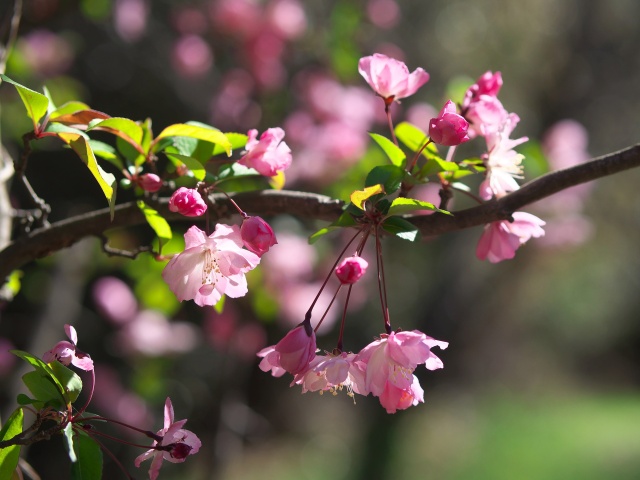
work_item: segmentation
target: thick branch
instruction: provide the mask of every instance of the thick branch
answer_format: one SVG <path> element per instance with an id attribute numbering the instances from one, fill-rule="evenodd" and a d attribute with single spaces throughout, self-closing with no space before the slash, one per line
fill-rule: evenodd
<path id="1" fill-rule="evenodd" d="M 617 152 L 605 155 L 580 165 L 547 174 L 526 184 L 520 189 L 500 199 L 472 208 L 455 212 L 453 216 L 437 215 L 408 217 L 410 221 L 416 225 L 424 235 L 435 235 L 480 225 L 509 218 L 512 213 L 531 203 L 573 186 L 636 167 L 640 166 L 640 144 Z M 17 239 L 0 252 L 0 280 L 31 260 L 43 257 L 69 246 L 87 236 L 100 236 L 108 229 L 144 224 L 145 218 L 133 202 L 117 206 L 114 221 L 110 222 L 108 208 L 73 217 L 33 231 Z M 343 202 L 325 196 L 309 193 L 290 191 L 259 191 L 232 195 L 233 199 L 250 214 L 264 215 L 289 214 L 299 218 L 333 221 L 342 213 Z M 214 221 L 236 213 L 229 201 L 222 194 L 214 194 L 210 197 L 214 204 L 211 212 Z M 169 221 L 193 221 L 168 210 L 167 199 L 163 199 L 154 207 Z"/>

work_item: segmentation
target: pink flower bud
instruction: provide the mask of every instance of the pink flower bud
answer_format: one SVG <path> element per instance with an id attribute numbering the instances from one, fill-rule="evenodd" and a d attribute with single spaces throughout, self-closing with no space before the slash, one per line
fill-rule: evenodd
<path id="1" fill-rule="evenodd" d="M 341 263 L 335 270 L 335 272 L 342 284 L 352 284 L 358 281 L 364 274 L 368 266 L 368 262 L 359 256 L 353 256 L 344 259 Z"/>
<path id="2" fill-rule="evenodd" d="M 194 217 L 204 214 L 207 209 L 207 205 L 206 204 L 197 190 L 184 187 L 181 187 L 177 190 L 176 190 L 170 199 L 169 206 L 170 211 L 179 213 L 185 216 Z"/>
<path id="3" fill-rule="evenodd" d="M 469 140 L 468 132 L 469 124 L 462 116 L 456 113 L 456 106 L 450 99 L 445 105 L 436 118 L 430 120 L 429 135 L 432 141 L 438 144 L 446 146 L 455 146 Z"/>
<path id="4" fill-rule="evenodd" d="M 294 375 L 306 371 L 310 362 L 314 359 L 316 348 L 316 338 L 315 333 L 312 328 L 309 336 L 306 327 L 302 324 L 287 333 L 287 335 L 276 344 L 275 351 L 279 353 L 280 357 L 279 359 L 280 367 Z"/>
<path id="5" fill-rule="evenodd" d="M 246 217 L 243 221 L 240 231 L 242 240 L 245 247 L 250 251 L 259 256 L 261 256 L 268 251 L 271 246 L 277 244 L 277 240 L 273 231 L 269 224 L 260 217 Z"/>
<path id="6" fill-rule="evenodd" d="M 137 180 L 138 185 L 144 190 L 148 192 L 157 192 L 162 187 L 163 183 L 161 178 L 157 175 L 152 173 L 148 173 L 139 176 Z"/>

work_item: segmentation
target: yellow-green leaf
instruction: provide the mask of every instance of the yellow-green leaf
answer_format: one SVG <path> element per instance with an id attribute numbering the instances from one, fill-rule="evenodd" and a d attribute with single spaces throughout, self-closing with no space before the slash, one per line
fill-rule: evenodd
<path id="1" fill-rule="evenodd" d="M 145 204 L 142 200 L 136 203 L 144 215 L 147 222 L 159 238 L 159 250 L 162 251 L 162 246 L 172 239 L 172 232 L 170 226 L 166 220 L 154 209 Z"/>
<path id="2" fill-rule="evenodd" d="M 350 197 L 352 203 L 362 210 L 364 210 L 364 202 L 373 196 L 380 193 L 384 193 L 384 189 L 381 184 L 377 184 L 372 186 L 364 188 L 363 190 L 357 190 L 352 193 Z"/>
<path id="3" fill-rule="evenodd" d="M 116 180 L 115 176 L 104 171 L 98 164 L 95 156 L 89 144 L 85 138 L 77 134 L 60 132 L 58 136 L 70 146 L 87 166 L 97 181 L 109 203 L 111 214 L 113 220 L 116 194 Z"/>
<path id="4" fill-rule="evenodd" d="M 12 479 L 19 461 L 20 445 L 14 445 L 0 449 L 0 480 L 8 480 Z M 0 431 L 0 441 L 9 440 L 22 432 L 23 428 L 23 412 L 22 408 L 17 408 L 7 420 Z"/>
<path id="5" fill-rule="evenodd" d="M 9 83 L 13 84 L 16 88 L 26 108 L 28 116 L 32 119 L 34 131 L 38 130 L 38 122 L 47 112 L 49 104 L 49 100 L 45 95 L 30 89 L 19 84 L 2 74 L 0 74 L 0 78 Z"/>
<path id="6" fill-rule="evenodd" d="M 193 125 L 183 124 L 175 124 L 167 127 L 157 136 L 153 143 L 157 145 L 157 141 L 163 138 L 177 136 L 188 137 L 213 143 L 213 144 L 220 145 L 229 156 L 231 153 L 231 143 L 228 139 L 225 134 L 218 130 Z"/>

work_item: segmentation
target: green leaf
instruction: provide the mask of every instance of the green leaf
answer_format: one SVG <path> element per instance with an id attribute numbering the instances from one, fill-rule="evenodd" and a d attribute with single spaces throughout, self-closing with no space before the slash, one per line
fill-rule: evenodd
<path id="1" fill-rule="evenodd" d="M 405 153 L 396 145 L 392 141 L 385 137 L 381 135 L 373 133 L 368 133 L 373 139 L 382 149 L 388 157 L 392 163 L 392 164 L 401 168 L 405 168 L 405 163 L 406 157 Z"/>
<path id="2" fill-rule="evenodd" d="M 121 117 L 113 117 L 102 120 L 98 120 L 90 122 L 87 131 L 96 129 L 106 131 L 119 137 L 131 144 L 141 152 L 144 151 L 141 145 L 143 137 L 143 130 L 141 126 L 132 120 Z"/>
<path id="3" fill-rule="evenodd" d="M 89 106 L 83 102 L 77 101 L 69 101 L 64 104 L 53 111 L 50 115 L 50 120 L 52 120 L 63 115 L 73 114 L 74 113 L 85 110 L 91 110 Z"/>
<path id="4" fill-rule="evenodd" d="M 77 374 L 59 362 L 51 362 L 50 366 L 53 372 L 65 391 L 65 398 L 68 403 L 72 403 L 76 401 L 82 389 L 82 380 Z"/>
<path id="5" fill-rule="evenodd" d="M 26 372 L 22 377 L 23 382 L 36 400 L 43 405 L 50 405 L 55 406 L 55 408 L 61 409 L 66 407 L 66 403 L 63 392 L 60 387 L 56 385 L 50 376 L 44 376 L 38 371 Z"/>
<path id="6" fill-rule="evenodd" d="M 226 295 L 222 295 L 220 299 L 214 306 L 214 310 L 219 314 L 223 313 L 225 303 L 226 299 Z"/>
<path id="7" fill-rule="evenodd" d="M 405 240 L 414 241 L 418 238 L 419 230 L 412 224 L 403 218 L 396 216 L 388 217 L 382 224 L 382 228 L 386 231 Z"/>
<path id="8" fill-rule="evenodd" d="M 5 81 L 14 85 L 16 88 L 26 108 L 28 116 L 32 119 L 34 131 L 38 131 L 38 122 L 47 112 L 49 104 L 49 99 L 44 95 L 21 85 L 12 80 L 8 77 L 0 73 L 0 78 Z"/>
<path id="9" fill-rule="evenodd" d="M 68 133 L 82 136 L 87 140 L 89 140 L 89 136 L 84 132 L 78 129 L 70 127 L 66 125 L 59 123 L 51 123 L 51 122 L 46 125 L 45 132 L 60 133 Z"/>
<path id="10" fill-rule="evenodd" d="M 410 198 L 401 197 L 394 199 L 388 211 L 388 215 L 400 215 L 419 210 L 431 210 L 446 214 L 451 215 L 448 211 L 439 209 L 435 205 L 431 203 Z"/>
<path id="11" fill-rule="evenodd" d="M 246 145 L 248 138 L 246 134 L 232 132 L 224 133 L 231 145 L 231 150 L 238 150 L 244 148 Z M 225 149 L 220 145 L 216 145 L 213 150 L 212 155 L 217 155 L 225 153 Z"/>
<path id="12" fill-rule="evenodd" d="M 378 184 L 382 184 L 384 188 L 384 192 L 388 195 L 395 193 L 400 187 L 405 176 L 405 170 L 395 165 L 385 165 L 383 166 L 377 166 L 370 171 L 365 181 L 365 187 L 370 187 Z"/>
<path id="13" fill-rule="evenodd" d="M 166 220 L 158 212 L 147 205 L 142 201 L 138 201 L 137 204 L 144 215 L 147 222 L 159 238 L 159 249 L 161 253 L 163 245 L 167 243 L 172 237 L 172 233 L 171 228 Z"/>
<path id="14" fill-rule="evenodd" d="M 444 172 L 453 171 L 457 171 L 459 168 L 455 162 L 447 161 L 435 154 L 428 152 L 427 154 L 428 160 L 422 168 L 417 176 L 421 178 L 437 173 Z"/>
<path id="15" fill-rule="evenodd" d="M 349 212 L 345 211 L 341 215 L 338 219 L 328 226 L 321 229 L 316 232 L 310 236 L 308 240 L 309 244 L 315 243 L 318 239 L 327 234 L 340 228 L 349 227 L 357 225 L 357 223 L 354 218 Z"/>
<path id="16" fill-rule="evenodd" d="M 175 153 L 171 153 L 165 152 L 167 156 L 177 167 L 181 164 L 185 164 L 189 170 L 193 173 L 194 178 L 199 181 L 203 181 L 207 172 L 201 162 L 196 159 L 188 156 Z"/>
<path id="17" fill-rule="evenodd" d="M 103 462 L 103 455 L 100 447 L 93 439 L 83 432 L 79 432 L 74 438 L 73 445 L 77 461 L 72 463 L 72 467 L 71 476 L 72 480 L 101 480 L 102 476 Z"/>
<path id="18" fill-rule="evenodd" d="M 49 377 L 55 382 L 59 389 L 62 395 L 64 391 L 62 384 L 61 385 L 50 366 L 37 357 L 27 352 L 22 351 L 18 350 L 11 350 L 10 352 L 29 363 L 43 376 Z"/>
<path id="19" fill-rule="evenodd" d="M 37 400 L 33 399 L 22 393 L 21 393 L 17 395 L 17 403 L 24 406 L 33 404 L 37 402 Z"/>
<path id="20" fill-rule="evenodd" d="M 63 431 L 64 444 L 71 462 L 77 462 L 77 458 L 76 453 L 74 449 L 74 443 L 73 438 L 74 434 L 73 429 L 73 423 L 69 422 L 65 427 Z"/>
<path id="21" fill-rule="evenodd" d="M 410 149 L 411 151 L 416 152 L 421 148 L 428 139 L 428 135 L 416 126 L 408 122 L 402 122 L 396 126 L 394 131 L 397 139 Z"/>
<path id="22" fill-rule="evenodd" d="M 157 136 L 153 143 L 157 142 L 162 138 L 178 136 L 194 138 L 212 143 L 221 146 L 228 156 L 231 154 L 231 142 L 227 139 L 226 135 L 218 130 L 203 127 L 195 125 L 183 124 L 175 124 L 167 127 Z"/>
<path id="23" fill-rule="evenodd" d="M 97 181 L 109 203 L 111 214 L 113 220 L 117 185 L 115 176 L 106 172 L 99 166 L 89 143 L 81 136 L 69 133 L 59 133 L 58 136 L 68 143 L 86 165 Z"/>
<path id="24" fill-rule="evenodd" d="M 20 445 L 14 445 L 0 449 L 0 480 L 8 480 L 12 479 L 19 461 Z M 10 440 L 23 431 L 23 412 L 22 408 L 17 408 L 6 421 L 0 430 L 0 441 Z"/>

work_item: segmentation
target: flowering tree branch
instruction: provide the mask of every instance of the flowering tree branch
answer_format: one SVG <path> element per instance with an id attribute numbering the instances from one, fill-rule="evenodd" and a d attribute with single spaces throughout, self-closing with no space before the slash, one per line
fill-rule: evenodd
<path id="1" fill-rule="evenodd" d="M 614 153 L 610 153 L 573 167 L 548 173 L 524 185 L 518 190 L 503 197 L 469 209 L 453 212 L 453 216 L 436 214 L 428 216 L 407 217 L 425 235 L 436 235 L 510 218 L 511 214 L 522 207 L 570 187 L 640 166 L 640 143 Z M 14 270 L 32 260 L 44 257 L 69 246 L 88 236 L 100 236 L 108 229 L 132 226 L 146 223 L 144 216 L 133 201 L 116 207 L 114 220 L 110 221 L 109 209 L 103 209 L 72 217 L 32 231 L 16 239 L 0 252 L 0 278 L 4 279 Z M 343 202 L 326 196 L 304 192 L 272 190 L 234 194 L 230 197 L 242 205 L 246 211 L 265 216 L 287 213 L 302 219 L 334 221 L 342 214 Z M 209 210 L 213 221 L 234 215 L 235 210 L 229 199 L 222 194 L 210 194 L 210 200 L 214 207 Z M 168 210 L 168 199 L 160 199 L 155 206 L 168 221 L 186 221 L 185 217 Z"/>

